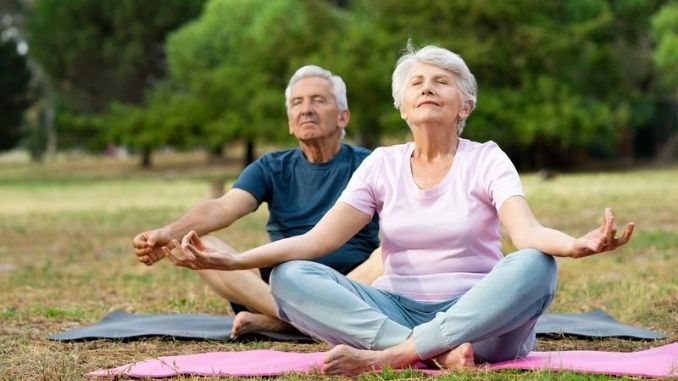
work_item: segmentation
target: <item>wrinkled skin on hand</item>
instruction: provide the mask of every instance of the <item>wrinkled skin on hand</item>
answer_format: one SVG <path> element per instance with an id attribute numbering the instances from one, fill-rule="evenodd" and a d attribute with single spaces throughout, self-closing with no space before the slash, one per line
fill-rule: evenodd
<path id="1" fill-rule="evenodd" d="M 221 252 L 209 247 L 203 242 L 194 230 L 184 236 L 181 243 L 176 240 L 172 240 L 168 246 L 162 248 L 164 255 L 176 266 L 184 267 L 196 270 L 210 269 L 227 270 L 232 270 L 233 254 L 226 252 Z"/>
<path id="2" fill-rule="evenodd" d="M 621 236 L 616 237 L 617 230 L 612 209 L 606 208 L 604 214 L 604 220 L 600 227 L 587 233 L 574 241 L 572 257 L 579 258 L 613 250 L 627 243 L 631 237 L 635 227 L 635 224 L 631 222 L 627 224 L 624 231 Z"/>

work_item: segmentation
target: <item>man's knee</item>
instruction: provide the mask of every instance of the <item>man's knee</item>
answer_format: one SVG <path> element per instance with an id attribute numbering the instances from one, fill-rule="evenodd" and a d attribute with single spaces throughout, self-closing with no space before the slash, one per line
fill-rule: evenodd
<path id="1" fill-rule="evenodd" d="M 236 254 L 239 252 L 225 242 L 218 238 L 211 235 L 205 235 L 199 238 L 206 246 L 219 251 L 225 251 Z"/>
<path id="2" fill-rule="evenodd" d="M 204 243 L 209 246 L 219 246 L 224 243 L 219 239 L 211 235 L 205 235 L 200 237 L 200 240 Z"/>

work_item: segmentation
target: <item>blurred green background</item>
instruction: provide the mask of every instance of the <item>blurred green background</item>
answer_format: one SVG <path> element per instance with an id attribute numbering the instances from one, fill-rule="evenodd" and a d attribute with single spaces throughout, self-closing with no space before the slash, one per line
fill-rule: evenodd
<path id="1" fill-rule="evenodd" d="M 438 44 L 462 55 L 479 81 L 479 102 L 463 135 L 469 139 L 497 141 L 521 170 L 551 168 L 564 170 L 619 167 L 678 162 L 678 2 L 655 0 L 455 0 L 37 0 L 0 0 L 0 150 L 24 150 L 36 161 L 49 160 L 62 151 L 102 153 L 131 152 L 142 166 L 153 166 L 153 154 L 162 149 L 204 151 L 214 158 L 225 156 L 224 148 L 237 144 L 244 163 L 251 161 L 264 146 L 295 144 L 287 133 L 283 90 L 290 75 L 302 64 L 315 63 L 341 75 L 347 83 L 352 117 L 348 130 L 350 140 L 368 147 L 406 140 L 409 132 L 392 105 L 390 78 L 396 59 L 410 38 L 415 45 Z"/>

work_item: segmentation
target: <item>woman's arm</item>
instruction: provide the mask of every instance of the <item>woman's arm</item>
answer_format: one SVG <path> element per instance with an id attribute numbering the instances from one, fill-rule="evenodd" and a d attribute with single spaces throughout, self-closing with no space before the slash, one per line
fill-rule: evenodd
<path id="1" fill-rule="evenodd" d="M 634 229 L 634 223 L 628 223 L 621 237 L 616 237 L 616 226 L 611 208 L 606 208 L 604 214 L 604 221 L 601 226 L 578 238 L 573 237 L 557 230 L 542 226 L 534 216 L 524 197 L 520 196 L 513 196 L 505 201 L 500 208 L 499 213 L 500 220 L 508 232 L 514 245 L 517 249 L 533 248 L 554 256 L 572 257 L 577 258 L 613 250 L 629 241 Z"/>
<path id="2" fill-rule="evenodd" d="M 307 260 L 319 257 L 337 249 L 352 237 L 371 220 L 370 216 L 342 202 L 337 202 L 310 231 L 302 235 L 277 241 L 237 254 L 216 251 L 204 245 L 196 233 L 192 231 L 184 237 L 181 243 L 173 241 L 171 249 L 166 249 L 165 254 L 175 265 L 195 269 L 235 270 L 265 267 L 270 267 L 282 262 L 297 259 Z"/>

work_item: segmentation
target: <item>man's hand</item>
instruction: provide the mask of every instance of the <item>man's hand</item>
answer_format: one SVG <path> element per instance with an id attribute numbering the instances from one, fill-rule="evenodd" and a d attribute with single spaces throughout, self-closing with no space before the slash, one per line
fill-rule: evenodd
<path id="1" fill-rule="evenodd" d="M 205 245 L 194 230 L 184 236 L 181 243 L 176 240 L 172 240 L 168 245 L 162 247 L 164 254 L 174 265 L 189 268 L 195 270 L 209 269 L 226 270 L 232 270 L 235 257 L 232 253 L 218 251 Z"/>
<path id="2" fill-rule="evenodd" d="M 133 246 L 139 262 L 146 264 L 148 266 L 152 265 L 166 256 L 162 248 L 171 242 L 171 237 L 165 228 L 152 230 L 143 232 L 134 237 L 133 242 Z"/>
<path id="3" fill-rule="evenodd" d="M 604 221 L 600 227 L 590 232 L 575 240 L 572 251 L 572 257 L 578 258 L 613 250 L 627 243 L 631 237 L 635 226 L 633 222 L 628 223 L 623 233 L 620 237 L 616 237 L 616 226 L 611 208 L 605 208 Z"/>

